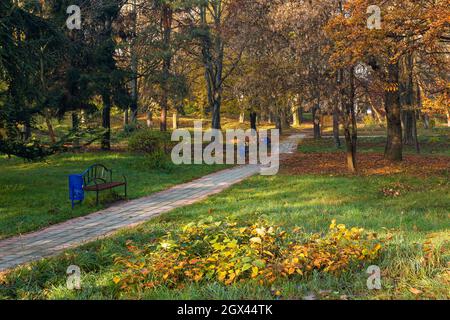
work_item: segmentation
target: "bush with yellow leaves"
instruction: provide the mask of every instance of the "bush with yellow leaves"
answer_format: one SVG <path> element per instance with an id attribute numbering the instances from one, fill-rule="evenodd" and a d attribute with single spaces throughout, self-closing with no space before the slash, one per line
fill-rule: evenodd
<path id="1" fill-rule="evenodd" d="M 269 284 L 278 279 L 304 276 L 315 270 L 336 274 L 358 265 L 377 259 L 381 246 L 375 239 L 371 238 L 360 228 L 347 229 L 345 225 L 338 225 L 333 221 L 328 232 L 324 235 L 314 234 L 308 237 L 297 228 L 288 233 L 279 226 L 272 226 L 265 222 L 249 225 L 239 226 L 235 223 L 214 222 L 210 221 L 188 224 L 180 230 L 166 234 L 158 243 L 139 248 L 130 242 L 127 244 L 129 255 L 116 258 L 117 276 L 112 280 L 124 290 L 152 288 L 159 286 L 179 287 L 188 282 L 199 282 L 203 281 L 220 282 L 226 285 L 247 281 L 256 281 L 261 284 Z"/>

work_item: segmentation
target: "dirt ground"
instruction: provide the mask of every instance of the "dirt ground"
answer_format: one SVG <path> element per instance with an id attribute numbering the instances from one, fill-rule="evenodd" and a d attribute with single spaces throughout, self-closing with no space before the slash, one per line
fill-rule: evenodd
<path id="1" fill-rule="evenodd" d="M 386 175 L 402 173 L 410 174 L 415 176 L 448 175 L 450 172 L 450 158 L 443 156 L 404 155 L 404 162 L 394 163 L 384 159 L 383 154 L 373 153 L 362 153 L 357 155 L 358 175 L 368 176 L 375 175 Z M 297 153 L 282 160 L 281 172 L 287 174 L 294 175 L 317 174 L 322 174 L 336 176 L 349 175 L 346 165 L 346 158 L 345 153 L 313 153 L 307 154 L 301 153 Z"/>

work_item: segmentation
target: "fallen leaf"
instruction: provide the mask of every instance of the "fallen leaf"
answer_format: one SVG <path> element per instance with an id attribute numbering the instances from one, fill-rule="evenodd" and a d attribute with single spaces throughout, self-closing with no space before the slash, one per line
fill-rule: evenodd
<path id="1" fill-rule="evenodd" d="M 424 292 L 420 290 L 415 288 L 410 288 L 409 291 L 415 295 L 418 295 L 423 293 Z"/>

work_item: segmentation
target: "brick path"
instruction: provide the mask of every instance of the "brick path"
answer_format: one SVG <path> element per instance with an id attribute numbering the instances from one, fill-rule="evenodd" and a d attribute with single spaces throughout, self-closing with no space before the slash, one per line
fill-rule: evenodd
<path id="1" fill-rule="evenodd" d="M 0 271 L 6 270 L 22 264 L 57 254 L 66 249 L 76 247 L 82 244 L 103 238 L 121 229 L 136 226 L 173 209 L 189 205 L 203 200 L 211 195 L 216 194 L 245 179 L 258 173 L 261 168 L 256 165 L 246 165 L 214 173 L 191 182 L 179 185 L 165 191 L 157 193 L 147 197 L 123 203 L 89 215 L 64 222 L 33 233 L 18 236 L 0 241 Z M 294 135 L 280 143 L 280 154 L 293 153 L 296 149 L 299 141 L 304 135 Z"/>

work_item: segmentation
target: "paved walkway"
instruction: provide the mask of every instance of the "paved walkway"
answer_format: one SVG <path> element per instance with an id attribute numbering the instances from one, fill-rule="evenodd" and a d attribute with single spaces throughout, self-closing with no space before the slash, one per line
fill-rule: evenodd
<path id="1" fill-rule="evenodd" d="M 143 198 L 123 203 L 89 215 L 64 222 L 39 231 L 7 239 L 0 241 L 0 271 L 6 270 L 22 264 L 57 254 L 66 249 L 76 247 L 82 244 L 100 239 L 116 232 L 120 229 L 134 227 L 166 212 L 201 201 L 210 196 L 219 193 L 231 186 L 244 180 L 249 177 L 259 173 L 260 169 L 259 165 L 246 165 L 214 173 L 191 182 L 176 186 L 165 191 Z M 280 154 L 286 154 L 293 153 L 296 149 L 299 141 L 304 135 L 294 135 L 280 143 Z"/>

